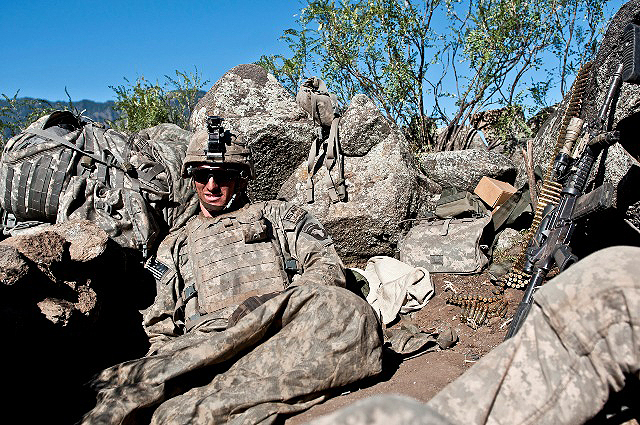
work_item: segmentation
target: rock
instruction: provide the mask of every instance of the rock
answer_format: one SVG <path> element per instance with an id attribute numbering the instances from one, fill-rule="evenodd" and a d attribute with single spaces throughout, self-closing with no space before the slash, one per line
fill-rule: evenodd
<path id="1" fill-rule="evenodd" d="M 520 109 L 516 110 L 504 107 L 504 108 L 483 111 L 473 114 L 470 118 L 470 122 L 472 127 L 482 132 L 486 141 L 488 146 L 492 148 L 498 146 L 504 147 L 525 136 L 530 135 L 525 122 L 524 112 Z M 505 126 L 504 122 L 510 122 L 509 127 Z"/>
<path id="2" fill-rule="evenodd" d="M 473 149 L 448 151 L 420 154 L 418 160 L 424 173 L 428 178 L 445 187 L 452 186 L 460 190 L 473 191 L 482 177 L 486 176 L 510 183 L 513 183 L 516 177 L 516 168 L 509 158 L 501 154 L 490 151 Z"/>
<path id="3" fill-rule="evenodd" d="M 341 118 L 339 126 L 340 142 L 343 153 L 347 156 L 364 156 L 370 151 L 372 147 L 384 141 L 391 133 L 391 129 L 387 120 L 380 112 L 372 100 L 362 94 L 358 94 L 353 97 L 348 108 Z"/>
<path id="4" fill-rule="evenodd" d="M 249 195 L 256 200 L 265 200 L 274 198 L 282 184 L 308 155 L 309 149 L 316 133 L 315 127 L 304 110 L 297 105 L 294 99 L 274 77 L 258 65 L 249 64 L 236 66 L 221 77 L 197 104 L 191 117 L 190 124 L 192 130 L 205 126 L 207 114 L 223 116 L 225 128 L 238 132 L 248 140 L 252 149 L 257 175 L 249 186 Z"/>
<path id="5" fill-rule="evenodd" d="M 37 305 L 43 315 L 51 322 L 60 326 L 67 326 L 75 310 L 73 303 L 66 300 L 48 298 L 37 303 Z"/>
<path id="6" fill-rule="evenodd" d="M 0 246 L 4 245 L 13 247 L 32 262 L 45 267 L 49 267 L 53 264 L 62 262 L 67 252 L 71 261 L 87 262 L 96 258 L 105 252 L 109 237 L 95 222 L 87 220 L 71 220 L 59 224 L 51 225 L 39 230 L 33 229 L 28 233 L 14 236 L 0 242 Z"/>
<path id="7" fill-rule="evenodd" d="M 72 220 L 53 226 L 49 229 L 57 233 L 69 243 L 69 256 L 72 261 L 83 262 L 87 262 L 96 258 L 105 252 L 109 239 L 107 233 L 103 230 L 95 223 L 87 220 Z"/>
<path id="8" fill-rule="evenodd" d="M 22 255 L 42 269 L 48 269 L 54 264 L 61 263 L 64 257 L 65 249 L 68 243 L 64 238 L 54 231 L 50 231 L 52 226 L 40 232 L 31 234 L 14 236 L 4 240 L 0 244 L 15 248 Z"/>
<path id="9" fill-rule="evenodd" d="M 466 149 L 473 149 L 486 150 L 488 145 L 486 141 L 486 136 L 480 131 L 472 127 L 467 126 L 463 126 L 458 134 L 454 143 L 454 146 L 458 147 L 457 150 Z M 435 139 L 440 140 L 443 138 L 447 127 L 443 127 L 436 129 Z"/>
<path id="10" fill-rule="evenodd" d="M 379 134 L 389 134 L 382 138 L 363 156 L 344 156 L 344 165 L 348 202 L 331 203 L 323 182 L 327 172 L 326 167 L 321 167 L 314 178 L 315 186 L 315 202 L 306 206 L 325 226 L 334 239 L 338 251 L 345 262 L 362 261 L 377 255 L 393 256 L 400 235 L 410 219 L 415 218 L 423 209 L 434 206 L 437 194 L 429 198 L 429 191 L 437 192 L 440 188 L 419 173 L 415 160 L 409 152 L 405 138 L 398 128 L 386 124 L 387 129 L 378 129 Z M 277 196 L 304 206 L 306 200 L 307 163 L 303 162 L 283 185 Z M 354 105 L 359 111 L 368 110 L 370 115 L 359 120 L 347 121 L 356 127 L 349 129 L 352 135 L 365 134 L 372 128 L 371 123 L 377 122 L 380 126 L 379 111 L 362 106 L 370 104 L 359 97 Z M 353 138 L 353 146 L 362 146 Z M 349 109 L 344 115 L 350 116 Z M 359 125 L 364 127 L 361 132 Z"/>
<path id="11" fill-rule="evenodd" d="M 22 280 L 29 273 L 29 266 L 26 260 L 15 247 L 4 245 L 0 245 L 0 282 L 4 285 L 12 286 Z"/>
<path id="12" fill-rule="evenodd" d="M 495 246 L 495 252 L 500 253 L 506 255 L 518 255 L 521 243 L 523 239 L 523 235 L 518 231 L 514 229 L 510 228 L 506 228 L 498 234 Z"/>

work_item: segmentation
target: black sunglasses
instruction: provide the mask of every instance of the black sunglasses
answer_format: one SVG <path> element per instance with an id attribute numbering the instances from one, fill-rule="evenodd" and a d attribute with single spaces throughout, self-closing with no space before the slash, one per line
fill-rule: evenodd
<path id="1" fill-rule="evenodd" d="M 199 169 L 194 169 L 192 172 L 192 178 L 198 183 L 204 184 L 208 183 L 209 179 L 212 177 L 217 184 L 224 184 L 229 182 L 234 179 L 239 177 L 239 173 L 234 170 L 210 169 L 204 168 Z"/>

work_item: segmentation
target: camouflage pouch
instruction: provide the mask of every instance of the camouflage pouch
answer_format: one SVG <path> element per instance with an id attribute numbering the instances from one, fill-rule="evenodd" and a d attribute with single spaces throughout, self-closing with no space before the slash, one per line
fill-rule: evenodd
<path id="1" fill-rule="evenodd" d="M 449 218 L 465 216 L 469 217 L 474 216 L 487 214 L 487 209 L 477 195 L 471 193 L 467 191 L 462 191 L 446 196 L 442 196 L 436 205 L 434 213 L 440 218 Z"/>
<path id="2" fill-rule="evenodd" d="M 306 111 L 316 124 L 326 127 L 330 127 L 337 113 L 337 100 L 336 96 L 328 91 L 325 83 L 316 77 L 311 77 L 302 83 L 296 96 L 296 103 Z"/>
<path id="3" fill-rule="evenodd" d="M 484 251 L 487 247 L 484 244 L 485 229 L 491 220 L 491 216 L 486 215 L 478 218 L 473 218 L 434 220 L 414 226 L 402 240 L 399 245 L 400 262 L 401 261 L 416 267 L 422 267 L 433 273 L 444 273 L 467 274 L 478 273 L 488 264 L 488 258 Z"/>

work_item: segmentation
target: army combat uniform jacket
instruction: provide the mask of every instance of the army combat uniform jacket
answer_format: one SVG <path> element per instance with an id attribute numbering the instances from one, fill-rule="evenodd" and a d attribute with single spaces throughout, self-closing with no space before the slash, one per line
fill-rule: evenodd
<path id="1" fill-rule="evenodd" d="M 381 372 L 381 333 L 377 317 L 368 303 L 346 289 L 343 267 L 330 238 L 319 222 L 303 209 L 280 200 L 247 205 L 235 211 L 210 218 L 194 216 L 183 229 L 167 237 L 159 248 L 156 262 L 149 265 L 157 280 L 157 295 L 153 305 L 144 312 L 144 325 L 152 346 L 146 357 L 117 365 L 102 372 L 92 383 L 99 393 L 97 406 L 85 416 L 84 423 L 149 423 L 193 424 L 208 423 L 272 423 L 279 414 L 291 414 L 321 402 L 329 390 Z M 228 318 L 249 297 L 260 300 L 260 304 L 231 326 Z"/>
<path id="2" fill-rule="evenodd" d="M 151 352 L 162 342 L 184 333 L 206 326 L 206 331 L 226 329 L 229 316 L 248 297 L 280 292 L 290 286 L 310 283 L 345 287 L 345 280 L 342 263 L 336 252 L 331 239 L 320 223 L 303 209 L 283 201 L 270 201 L 246 205 L 238 210 L 210 218 L 199 215 L 192 218 L 184 228 L 164 240 L 160 246 L 154 268 L 158 277 L 157 296 L 153 306 L 144 314 L 144 324 L 151 342 Z"/>

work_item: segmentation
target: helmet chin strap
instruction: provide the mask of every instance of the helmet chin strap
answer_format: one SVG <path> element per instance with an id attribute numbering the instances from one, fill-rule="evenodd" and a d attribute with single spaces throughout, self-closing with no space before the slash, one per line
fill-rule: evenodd
<path id="1" fill-rule="evenodd" d="M 235 200 L 237 196 L 237 192 L 234 191 L 234 192 L 229 201 L 224 207 L 223 210 L 224 211 L 230 208 L 230 207 Z"/>

